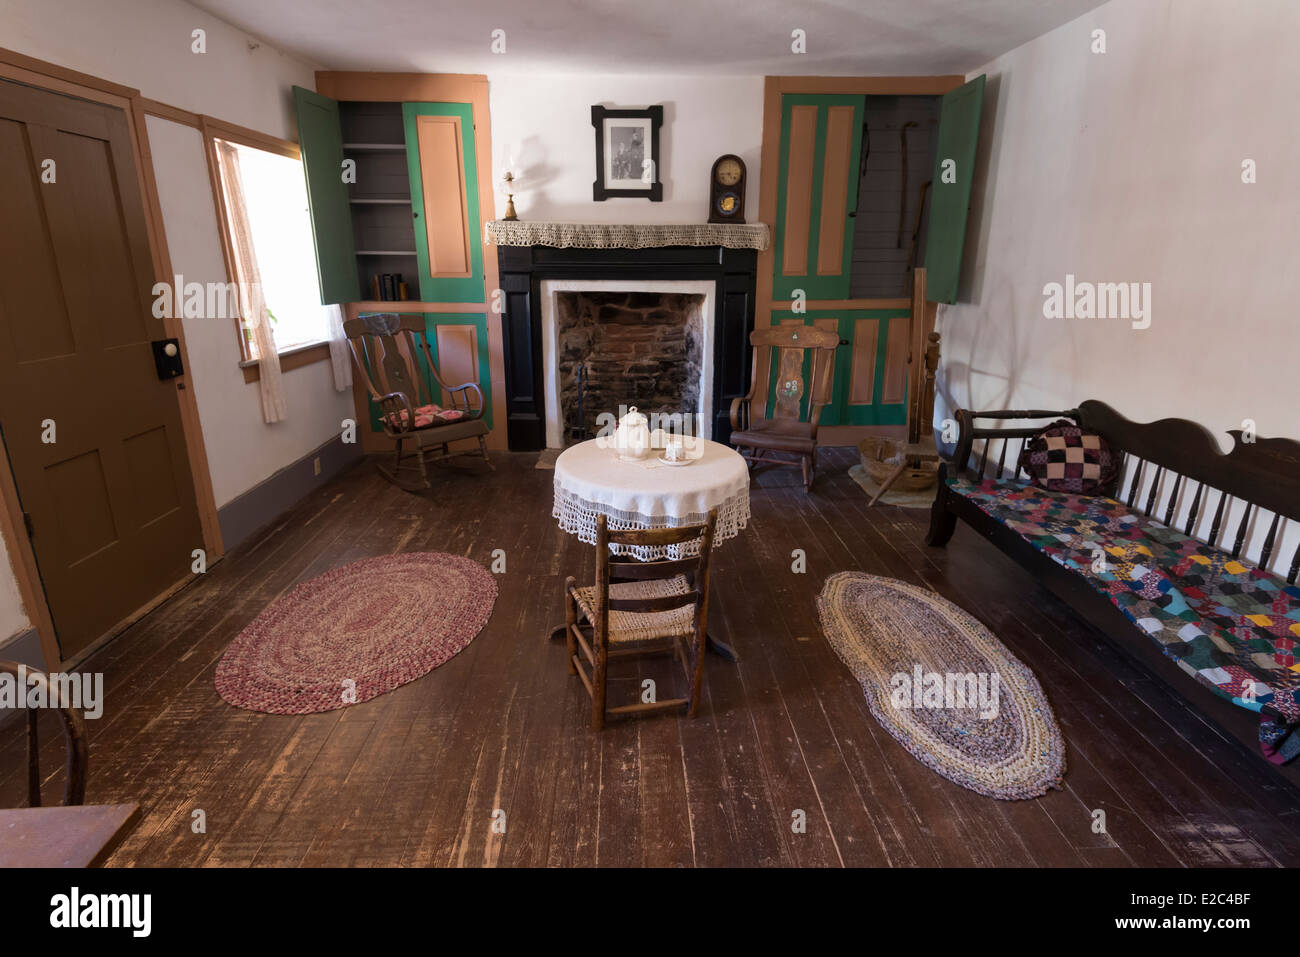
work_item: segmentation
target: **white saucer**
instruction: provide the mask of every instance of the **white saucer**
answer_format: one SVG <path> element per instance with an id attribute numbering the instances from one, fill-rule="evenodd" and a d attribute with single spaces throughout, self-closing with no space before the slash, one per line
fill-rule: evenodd
<path id="1" fill-rule="evenodd" d="M 659 455 L 658 461 L 666 465 L 677 467 L 685 466 L 691 464 L 693 460 L 690 458 L 685 458 L 674 461 L 667 458 L 663 455 Z"/>

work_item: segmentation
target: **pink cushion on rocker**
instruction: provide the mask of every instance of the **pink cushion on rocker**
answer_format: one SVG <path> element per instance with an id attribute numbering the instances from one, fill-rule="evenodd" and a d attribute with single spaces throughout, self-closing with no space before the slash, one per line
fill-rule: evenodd
<path id="1" fill-rule="evenodd" d="M 454 421 L 465 416 L 463 411 L 455 409 L 443 409 L 433 403 L 414 408 L 416 429 L 424 428 L 433 424 L 437 421 L 446 422 Z M 403 409 L 397 412 L 401 421 L 404 426 L 408 419 L 407 411 Z"/>

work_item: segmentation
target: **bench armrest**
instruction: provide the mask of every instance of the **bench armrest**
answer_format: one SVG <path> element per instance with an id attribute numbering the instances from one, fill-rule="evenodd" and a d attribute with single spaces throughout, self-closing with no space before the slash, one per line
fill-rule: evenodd
<path id="1" fill-rule="evenodd" d="M 957 443 L 952 456 L 944 460 L 952 464 L 950 471 L 968 471 L 975 441 L 982 438 L 985 442 L 979 470 L 979 477 L 983 479 L 987 458 L 989 440 L 1001 438 L 1005 442 L 1015 438 L 1029 438 L 1041 431 L 1044 425 L 1034 425 L 983 427 L 976 424 L 977 419 L 991 419 L 1005 422 L 1041 420 L 1070 419 L 1078 422 L 1079 414 L 1077 409 L 1055 411 L 1047 410 L 977 410 L 959 409 L 955 412 L 958 429 Z"/>

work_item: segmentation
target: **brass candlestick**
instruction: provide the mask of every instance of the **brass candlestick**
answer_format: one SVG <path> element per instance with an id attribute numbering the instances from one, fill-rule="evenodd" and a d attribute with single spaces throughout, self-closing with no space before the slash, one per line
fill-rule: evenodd
<path id="1" fill-rule="evenodd" d="M 506 221 L 518 221 L 518 216 L 513 201 L 513 186 L 514 178 L 512 172 L 506 172 L 503 177 L 503 181 L 507 194 L 507 204 L 503 220 Z"/>

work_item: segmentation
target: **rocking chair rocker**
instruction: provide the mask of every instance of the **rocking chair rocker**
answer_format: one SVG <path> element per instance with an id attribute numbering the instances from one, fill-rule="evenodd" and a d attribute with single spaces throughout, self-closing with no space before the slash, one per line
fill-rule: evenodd
<path id="1" fill-rule="evenodd" d="M 494 468 L 488 456 L 485 437 L 491 429 L 484 418 L 484 396 L 474 381 L 450 387 L 441 377 L 430 350 L 422 314 L 374 314 L 347 321 L 343 326 L 355 363 L 371 398 L 379 407 L 382 431 L 395 442 L 395 455 L 391 469 L 377 464 L 379 472 L 400 488 L 410 492 L 430 488 L 427 463 L 475 453 L 471 450 L 449 451 L 449 443 L 475 437 L 488 470 Z M 419 481 L 402 479 L 403 472 L 416 472 Z M 428 449 L 440 449 L 436 455 L 426 455 Z M 450 405 L 443 404 L 444 393 Z M 371 369 L 379 385 L 371 377 Z"/>

